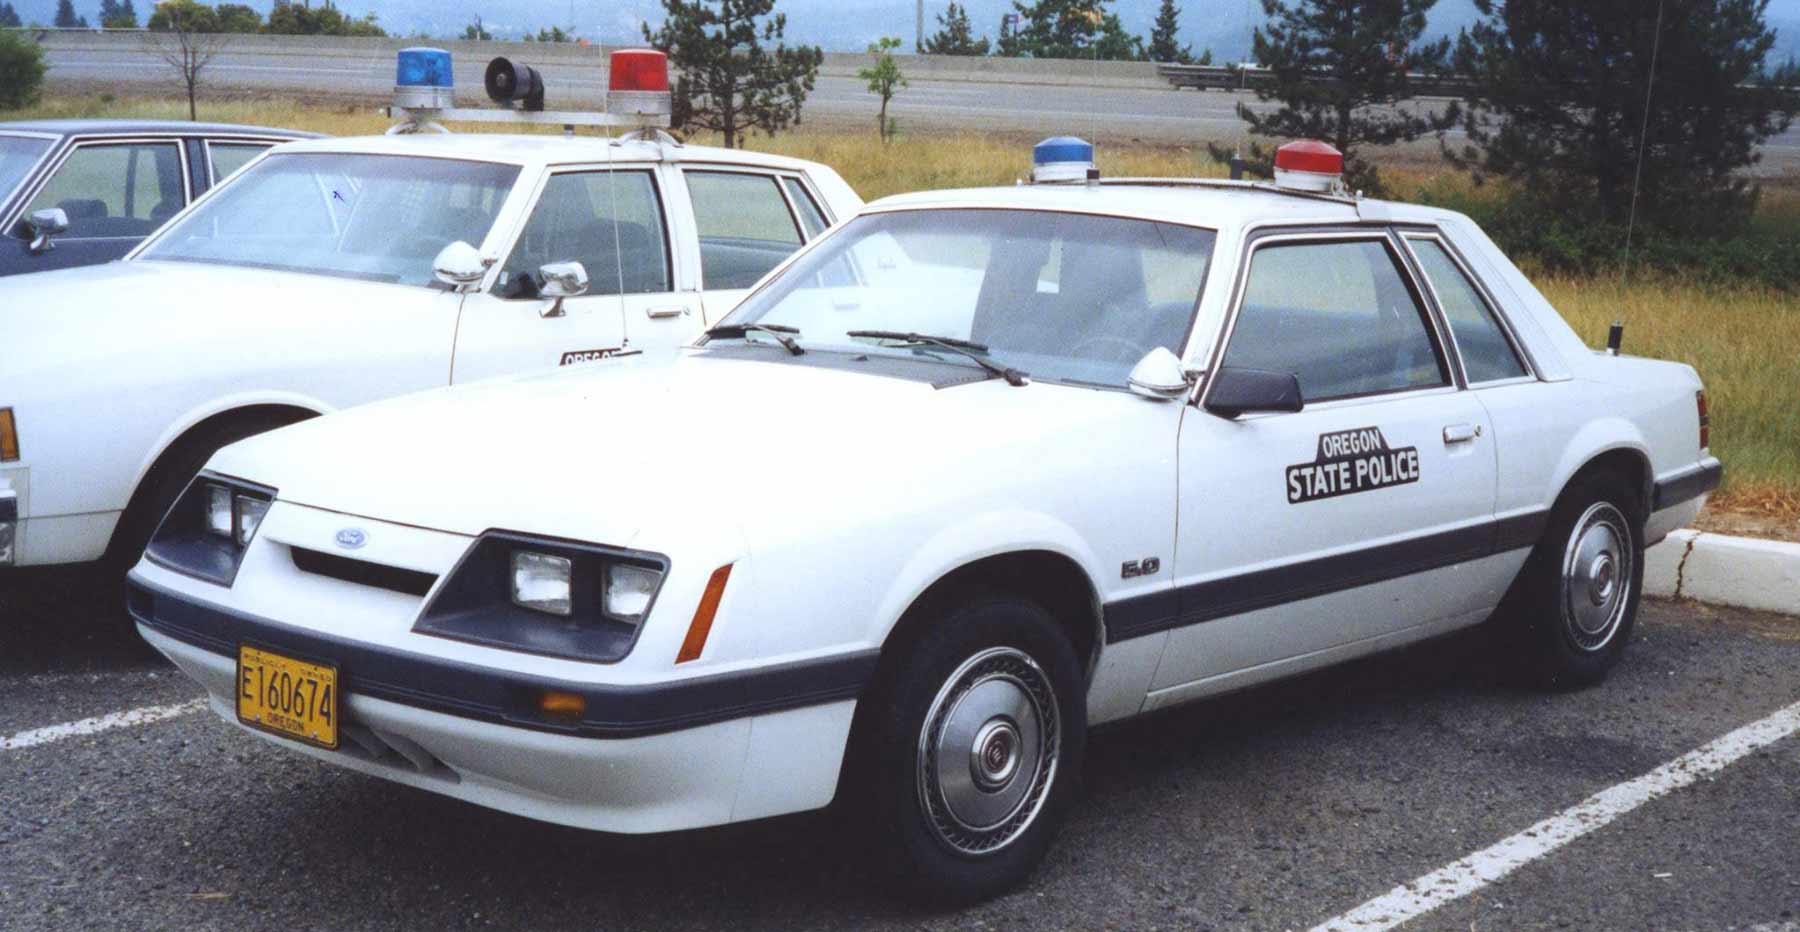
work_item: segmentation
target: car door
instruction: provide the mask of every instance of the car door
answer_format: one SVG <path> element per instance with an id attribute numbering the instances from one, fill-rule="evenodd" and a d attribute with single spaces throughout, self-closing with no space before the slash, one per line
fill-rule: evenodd
<path id="1" fill-rule="evenodd" d="M 1179 543 L 1175 565 L 1179 610 L 1152 688 L 1151 706 L 1375 647 L 1424 626 L 1466 619 L 1496 601 L 1502 575 L 1482 563 L 1494 549 L 1495 452 L 1485 410 L 1462 385 L 1438 319 L 1418 286 L 1398 241 L 1385 228 L 1316 233 L 1274 233 L 1252 239 L 1217 366 L 1293 372 L 1306 402 L 1299 412 L 1248 414 L 1229 420 L 1197 407 L 1185 412 L 1180 439 Z"/>
<path id="2" fill-rule="evenodd" d="M 706 319 L 712 323 L 727 314 L 762 276 L 786 259 L 814 234 L 806 230 L 816 224 L 822 232 L 824 217 L 797 178 L 785 174 L 731 166 L 686 167 L 681 171 L 693 220 L 699 252 L 701 298 Z M 808 199 L 795 203 L 795 194 Z"/>
<path id="3" fill-rule="evenodd" d="M 667 358 L 698 334 L 701 324 L 697 293 L 676 291 L 669 230 L 657 170 L 652 166 L 589 166 L 549 172 L 526 221 L 484 289 L 466 296 L 458 332 L 453 381 L 462 382 L 506 373 L 599 360 L 628 352 Z M 544 265 L 579 261 L 588 279 L 587 293 L 560 302 L 541 296 Z"/>
<path id="4" fill-rule="evenodd" d="M 82 141 L 71 148 L 31 195 L 15 224 L 9 247 L 18 251 L 17 271 L 37 271 L 93 264 L 119 258 L 185 206 L 190 195 L 187 160 L 181 141 L 173 139 Z M 31 255 L 21 226 L 24 217 L 44 208 L 61 208 L 69 220 L 68 230 L 54 237 L 53 248 Z"/>

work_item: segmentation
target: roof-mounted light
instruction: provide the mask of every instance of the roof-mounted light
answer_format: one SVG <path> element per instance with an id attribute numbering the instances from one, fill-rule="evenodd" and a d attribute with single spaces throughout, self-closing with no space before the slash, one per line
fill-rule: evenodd
<path id="1" fill-rule="evenodd" d="M 1327 143 L 1317 140 L 1298 140 L 1281 146 L 1276 153 L 1274 161 L 1274 180 L 1276 186 L 1317 193 L 1342 193 L 1343 156 L 1340 151 Z"/>
<path id="2" fill-rule="evenodd" d="M 1098 178 L 1098 173 L 1094 161 L 1094 147 L 1086 141 L 1076 137 L 1062 136 L 1047 138 L 1034 146 L 1032 179 L 1034 183 L 1080 182 Z"/>
<path id="3" fill-rule="evenodd" d="M 641 118 L 648 125 L 665 125 L 672 112 L 672 104 L 667 57 L 663 52 L 647 49 L 624 49 L 613 52 L 610 58 L 607 112 L 618 117 Z"/>
<path id="4" fill-rule="evenodd" d="M 394 106 L 405 109 L 444 109 L 454 106 L 454 82 L 451 54 L 446 50 L 428 47 L 409 47 L 398 51 L 397 60 Z"/>

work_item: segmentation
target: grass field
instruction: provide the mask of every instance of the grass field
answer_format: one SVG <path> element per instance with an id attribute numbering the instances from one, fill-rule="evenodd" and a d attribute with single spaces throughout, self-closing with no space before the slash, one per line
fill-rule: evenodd
<path id="1" fill-rule="evenodd" d="M 1702 285 L 1676 277 L 1609 274 L 1587 278 L 1533 276 L 1542 291 L 1591 345 L 1600 345 L 1611 320 L 1625 320 L 1628 353 L 1685 361 L 1697 369 L 1708 385 L 1714 450 L 1727 465 L 1725 486 L 1714 500 L 1714 511 L 1744 511 L 1800 525 L 1800 295 L 1767 288 Z M 885 147 L 871 133 L 803 128 L 776 138 L 751 137 L 750 147 L 833 164 L 866 199 L 912 190 L 1011 183 L 1027 170 L 1029 140 L 1003 135 L 905 135 Z M 346 135 L 379 133 L 391 123 L 369 106 L 254 99 L 204 102 L 201 119 L 253 123 Z M 1206 160 L 1203 147 L 1107 144 L 1103 139 L 1098 160 L 1107 176 L 1218 175 L 1223 171 Z M 1460 203 L 1505 195 L 1492 186 L 1476 190 L 1462 175 L 1412 158 L 1387 173 L 1398 198 Z M 101 97 L 49 97 L 39 106 L 10 117 L 185 117 L 185 101 Z M 1756 223 L 1766 228 L 1800 231 L 1800 179 L 1782 179 L 1765 190 Z"/>

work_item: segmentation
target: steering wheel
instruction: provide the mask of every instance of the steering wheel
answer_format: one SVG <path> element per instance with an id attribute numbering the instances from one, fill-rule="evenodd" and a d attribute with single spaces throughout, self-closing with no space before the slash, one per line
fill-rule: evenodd
<path id="1" fill-rule="evenodd" d="M 1095 358 L 1127 363 L 1134 363 L 1148 351 L 1138 344 L 1124 338 L 1107 334 L 1096 334 L 1083 339 L 1072 348 L 1071 355 L 1078 357 Z M 1096 348 L 1105 347 L 1111 348 L 1118 352 L 1110 356 L 1100 355 L 1091 355 L 1085 352 L 1091 346 Z"/>

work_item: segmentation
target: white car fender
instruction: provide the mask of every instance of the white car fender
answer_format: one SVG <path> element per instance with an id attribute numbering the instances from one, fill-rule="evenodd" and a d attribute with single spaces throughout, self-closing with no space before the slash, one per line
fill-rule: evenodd
<path id="1" fill-rule="evenodd" d="M 199 424 L 211 418 L 239 409 L 260 406 L 282 406 L 310 411 L 314 415 L 330 414 L 336 407 L 319 398 L 294 392 L 271 390 L 253 390 L 210 399 L 184 412 L 170 423 L 147 450 L 135 469 L 129 489 L 139 488 L 148 473 L 176 442 Z"/>
<path id="2" fill-rule="evenodd" d="M 1543 503 L 1545 508 L 1551 508 L 1577 472 L 1586 465 L 1604 454 L 1619 450 L 1627 450 L 1637 455 L 1646 466 L 1650 463 L 1649 447 L 1639 428 L 1625 417 L 1609 416 L 1588 422 L 1572 435 L 1562 451 L 1546 485 L 1550 497 Z"/>

